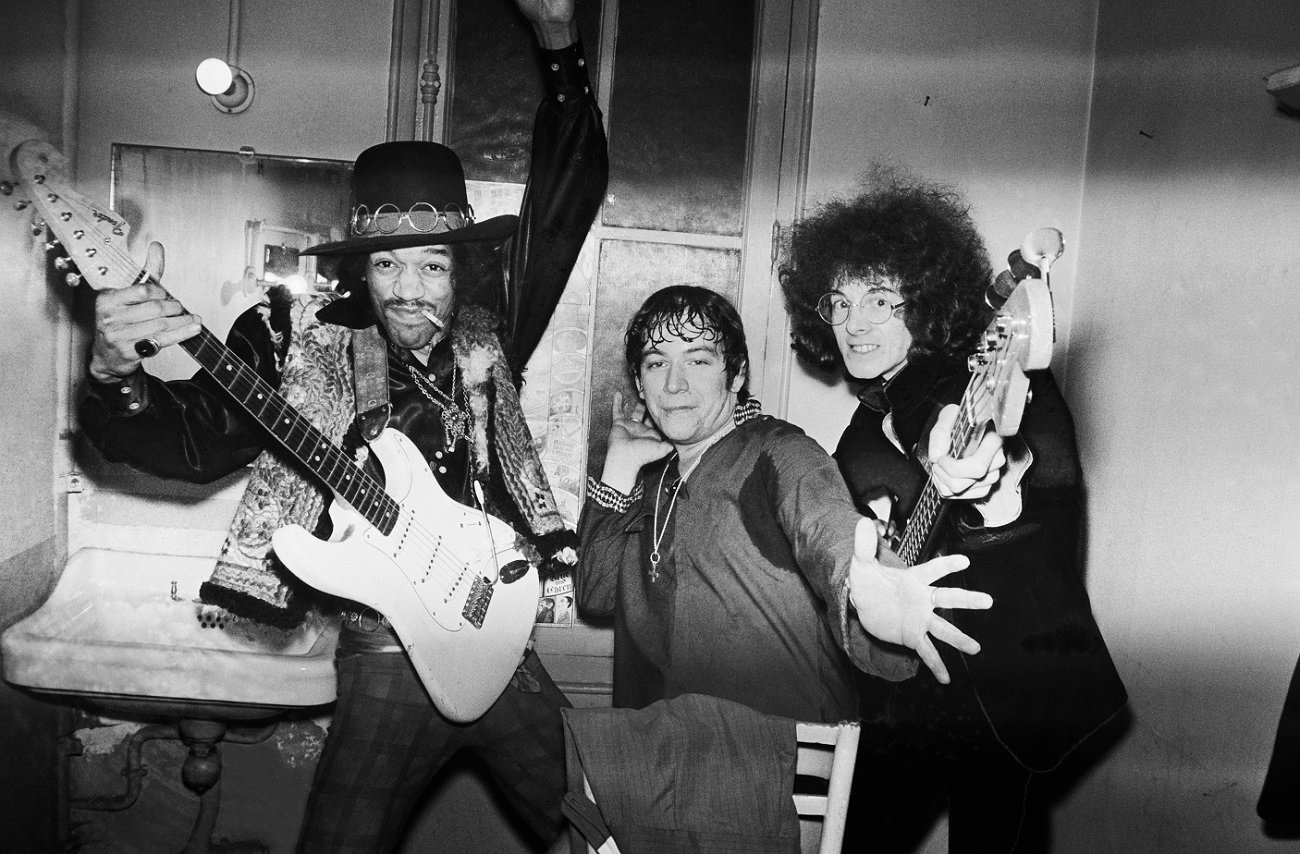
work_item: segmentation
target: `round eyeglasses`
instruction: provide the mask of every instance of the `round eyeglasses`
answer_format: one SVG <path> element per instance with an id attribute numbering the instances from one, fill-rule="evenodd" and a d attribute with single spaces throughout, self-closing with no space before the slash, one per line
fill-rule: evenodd
<path id="1" fill-rule="evenodd" d="M 887 297 L 881 294 L 868 294 L 855 304 L 840 292 L 831 292 L 823 295 L 819 300 L 816 307 L 818 315 L 828 324 L 835 326 L 846 323 L 854 306 L 871 323 L 876 325 L 883 324 L 891 318 L 897 310 L 907 305 L 906 300 L 891 304 Z"/>
<path id="2" fill-rule="evenodd" d="M 421 233 L 441 232 L 462 228 L 475 222 L 472 206 L 467 205 L 463 208 L 455 203 L 450 203 L 441 210 L 426 202 L 418 202 L 404 212 L 391 203 L 385 203 L 371 213 L 365 205 L 358 205 L 352 213 L 351 230 L 354 235 L 391 234 L 401 229 L 404 223 L 413 231 Z"/>

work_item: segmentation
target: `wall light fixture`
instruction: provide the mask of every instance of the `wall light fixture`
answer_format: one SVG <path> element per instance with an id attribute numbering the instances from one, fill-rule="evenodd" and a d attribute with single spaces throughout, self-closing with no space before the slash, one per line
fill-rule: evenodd
<path id="1" fill-rule="evenodd" d="M 255 93 L 255 85 L 251 76 L 237 65 L 241 11 L 241 0 L 230 0 L 229 13 L 227 57 L 225 61 L 212 56 L 199 63 L 195 73 L 196 82 L 201 91 L 208 95 L 216 109 L 231 114 L 243 112 L 252 103 Z"/>

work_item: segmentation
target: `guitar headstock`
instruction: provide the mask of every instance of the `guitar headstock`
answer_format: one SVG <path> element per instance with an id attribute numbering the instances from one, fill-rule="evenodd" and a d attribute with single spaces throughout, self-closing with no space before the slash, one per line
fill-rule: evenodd
<path id="1" fill-rule="evenodd" d="M 969 403 L 975 423 L 992 422 L 997 432 L 1004 437 L 1018 433 L 1029 391 L 1029 380 L 1025 372 L 1046 368 L 1051 360 L 1054 336 L 1052 297 L 1047 284 L 1041 280 L 1030 278 L 1020 283 L 997 312 L 976 352 L 969 357 L 968 364 L 974 378 L 971 387 Z"/>
<path id="2" fill-rule="evenodd" d="M 16 147 L 11 155 L 11 167 L 27 194 L 27 199 L 37 209 L 38 219 L 54 238 L 46 247 L 52 250 L 61 247 L 68 257 L 55 259 L 56 268 L 67 271 L 69 261 L 76 265 L 81 277 L 69 272 L 67 278 L 68 284 L 76 284 L 80 278 L 97 290 L 121 288 L 134 283 L 140 276 L 140 267 L 133 263 L 126 250 L 130 227 L 116 212 L 92 203 L 66 186 L 63 177 L 66 173 L 66 159 L 53 145 L 41 140 L 29 140 Z"/>

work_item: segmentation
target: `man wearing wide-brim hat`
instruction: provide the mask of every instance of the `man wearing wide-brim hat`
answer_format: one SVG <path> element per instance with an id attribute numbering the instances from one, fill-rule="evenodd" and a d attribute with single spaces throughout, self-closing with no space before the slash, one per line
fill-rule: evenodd
<path id="1" fill-rule="evenodd" d="M 409 440 L 446 495 L 481 517 L 483 510 L 509 522 L 519 537 L 495 542 L 490 553 L 512 550 L 518 561 L 498 561 L 491 578 L 469 577 L 471 607 L 436 619 L 467 635 L 528 566 L 570 556 L 574 539 L 559 515 L 519 407 L 516 381 L 547 324 L 603 195 L 607 173 L 605 140 L 573 19 L 573 0 L 516 0 L 539 38 L 548 94 L 538 111 L 528 189 L 521 215 L 477 219 L 468 201 L 461 163 L 451 150 L 431 142 L 390 142 L 370 147 L 355 160 L 354 202 L 344 238 L 308 250 L 320 256 L 341 256 L 339 293 L 297 298 L 276 294 L 235 321 L 226 346 L 328 439 L 374 471 L 366 441 L 381 455 L 395 431 Z M 533 589 L 523 636 L 485 710 L 466 709 L 429 687 L 425 633 L 416 645 L 402 620 L 438 608 L 420 597 L 425 575 L 412 579 L 397 607 L 373 607 L 363 567 L 342 569 L 326 584 L 313 565 L 291 566 L 291 532 L 321 530 L 328 493 L 275 445 L 285 438 L 275 418 L 254 419 L 209 375 L 165 383 L 145 372 L 141 363 L 163 347 L 195 338 L 202 326 L 157 284 L 162 259 L 151 250 L 151 281 L 99 295 L 81 427 L 106 457 L 158 475 L 207 482 L 254 462 L 248 487 L 202 597 L 239 615 L 288 628 L 340 605 L 311 586 L 342 597 L 338 700 L 309 800 L 299 850 L 393 851 L 404 834 L 411 811 L 446 760 L 461 747 L 477 750 L 523 821 L 548 843 L 562 829 L 563 739 L 559 709 L 567 703 L 532 650 L 522 651 L 537 600 Z M 325 472 L 290 438 L 285 443 L 339 495 L 329 514 L 344 504 L 368 504 L 337 483 L 353 475 Z M 473 653 L 453 663 L 456 681 L 474 682 Z M 411 527 L 436 544 L 438 519 L 421 517 Z M 428 576 L 443 572 L 435 544 Z M 242 401 L 257 410 L 256 385 Z"/>

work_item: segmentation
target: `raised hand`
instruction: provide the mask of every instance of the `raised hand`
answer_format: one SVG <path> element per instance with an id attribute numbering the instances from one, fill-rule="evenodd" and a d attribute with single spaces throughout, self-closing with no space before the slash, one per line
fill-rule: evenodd
<path id="1" fill-rule="evenodd" d="M 644 404 L 639 400 L 626 407 L 622 392 L 616 392 L 613 398 L 608 446 L 601 481 L 625 494 L 630 494 L 635 485 L 637 475 L 643 466 L 665 456 L 672 451 L 673 447 L 652 424 L 646 423 L 646 410 Z"/>
<path id="2" fill-rule="evenodd" d="M 871 520 L 864 518 L 858 522 L 849 579 L 849 598 L 864 629 L 883 641 L 902 644 L 916 651 L 941 684 L 950 683 L 949 674 L 933 642 L 938 639 L 968 654 L 979 653 L 979 644 L 947 620 L 933 612 L 937 608 L 987 609 L 993 605 L 992 598 L 986 594 L 960 588 L 932 586 L 938 579 L 969 566 L 968 558 L 960 555 L 944 556 L 910 568 L 895 568 L 882 565 L 877 559 L 877 533 Z"/>
<path id="3" fill-rule="evenodd" d="M 95 305 L 95 332 L 92 344 L 89 372 L 99 382 L 109 382 L 126 377 L 135 372 L 143 357 L 155 354 L 162 348 L 191 338 L 201 330 L 201 322 L 198 317 L 187 313 L 181 304 L 172 298 L 157 284 L 146 283 L 115 290 L 106 290 L 98 292 Z M 160 244 L 154 243 L 149 246 L 148 260 L 145 268 L 152 280 L 156 281 L 161 277 L 163 266 L 163 252 Z"/>
<path id="4" fill-rule="evenodd" d="M 576 0 L 516 0 L 516 4 L 525 17 L 531 22 L 539 43 L 544 49 L 558 49 L 574 43 L 578 37 L 574 16 Z"/>

